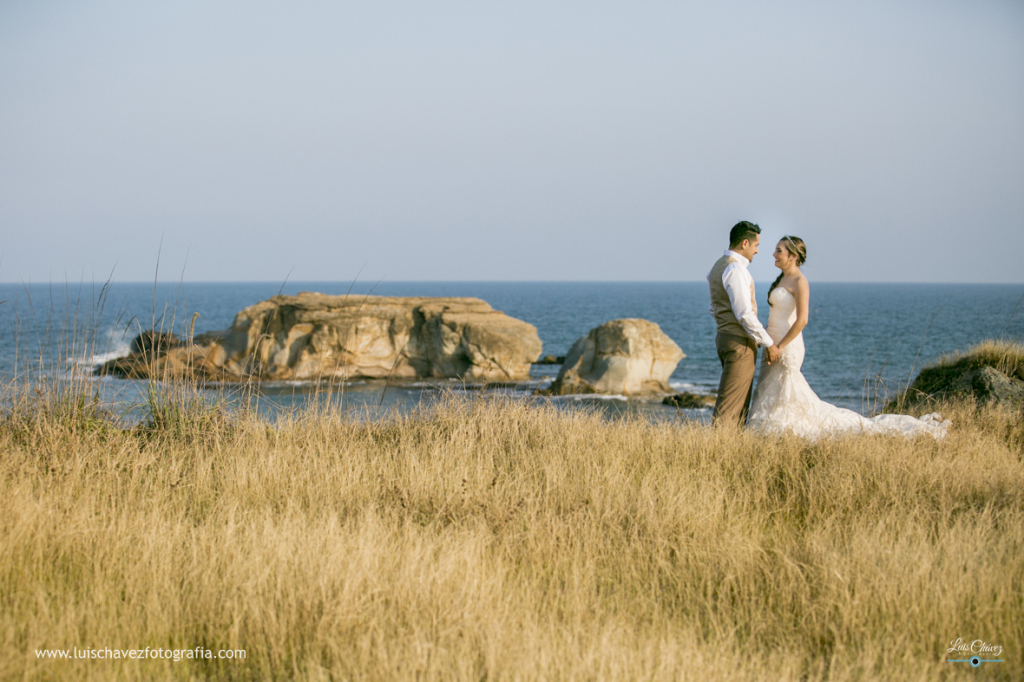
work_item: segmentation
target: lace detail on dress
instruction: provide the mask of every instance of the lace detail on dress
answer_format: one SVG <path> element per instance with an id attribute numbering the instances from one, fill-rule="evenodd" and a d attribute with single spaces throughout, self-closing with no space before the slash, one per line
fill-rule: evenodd
<path id="1" fill-rule="evenodd" d="M 906 415 L 885 414 L 867 418 L 851 410 L 837 407 L 820 399 L 808 384 L 801 371 L 805 351 L 802 333 L 784 348 L 780 360 L 770 365 L 762 360 L 758 381 L 752 400 L 748 425 L 752 428 L 772 433 L 791 432 L 810 439 L 845 432 L 897 433 L 912 436 L 926 433 L 937 438 L 942 437 L 950 424 L 948 420 L 943 422 L 938 414 L 929 414 L 919 419 Z M 796 320 L 796 300 L 787 289 L 778 286 L 771 294 L 771 307 L 767 329 L 769 335 L 777 342 L 783 338 Z"/>

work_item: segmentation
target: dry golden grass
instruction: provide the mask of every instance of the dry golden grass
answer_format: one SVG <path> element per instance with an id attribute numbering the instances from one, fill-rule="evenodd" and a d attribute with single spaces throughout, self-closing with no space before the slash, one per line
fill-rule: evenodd
<path id="1" fill-rule="evenodd" d="M 972 368 L 986 366 L 990 366 L 1008 375 L 1024 379 L 1024 344 L 1014 341 L 989 339 L 973 346 L 966 351 L 943 356 L 931 366 L 936 367 L 945 367 L 964 366 Z"/>
<path id="2" fill-rule="evenodd" d="M 431 413 L 366 423 L 310 412 L 271 426 L 254 418 L 222 419 L 193 405 L 174 429 L 160 422 L 132 431 L 115 430 L 89 411 L 16 409 L 0 422 L 0 677 L 6 679 L 701 680 L 855 680 L 1022 679 L 1024 673 L 1024 415 L 998 409 L 950 408 L 955 426 L 946 440 L 859 436 L 809 443 L 681 423 L 616 422 L 498 399 L 448 401 Z M 36 648 L 245 649 L 245 661 L 117 661 L 36 659 Z M 958 637 L 1003 645 L 1002 663 L 946 664 L 946 646 Z"/>

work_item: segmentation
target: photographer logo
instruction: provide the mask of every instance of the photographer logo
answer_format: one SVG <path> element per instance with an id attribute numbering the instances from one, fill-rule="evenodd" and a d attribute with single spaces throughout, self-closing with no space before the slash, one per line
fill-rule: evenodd
<path id="1" fill-rule="evenodd" d="M 1002 663 L 1001 655 L 1004 649 L 1001 645 L 989 643 L 980 639 L 969 641 L 958 638 L 949 642 L 947 654 L 953 657 L 947 659 L 947 663 L 967 663 L 973 667 L 977 668 L 983 663 Z"/>

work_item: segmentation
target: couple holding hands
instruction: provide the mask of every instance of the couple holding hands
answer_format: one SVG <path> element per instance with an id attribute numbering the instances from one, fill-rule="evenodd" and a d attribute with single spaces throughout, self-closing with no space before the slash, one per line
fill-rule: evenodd
<path id="1" fill-rule="evenodd" d="M 898 433 L 909 436 L 923 434 L 942 438 L 950 424 L 937 414 L 926 415 L 920 419 L 905 415 L 880 415 L 870 418 L 820 400 L 800 372 L 805 352 L 802 332 L 809 319 L 809 283 L 799 268 L 806 261 L 807 251 L 803 239 L 786 235 L 778 241 L 773 254 L 776 266 L 781 272 L 769 290 L 767 298 L 770 308 L 767 329 L 758 320 L 754 282 L 747 269 L 760 247 L 760 226 L 743 220 L 730 230 L 729 247 L 713 266 L 707 277 L 710 291 L 710 311 L 717 324 L 716 348 L 723 368 L 714 413 L 715 425 L 746 426 L 769 433 L 793 433 L 811 439 L 848 432 Z M 758 347 L 765 348 L 756 390 L 753 385 Z"/>

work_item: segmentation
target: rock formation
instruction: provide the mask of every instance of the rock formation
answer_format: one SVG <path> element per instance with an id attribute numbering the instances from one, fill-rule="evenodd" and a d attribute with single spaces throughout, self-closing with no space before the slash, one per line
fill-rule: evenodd
<path id="1" fill-rule="evenodd" d="M 665 405 L 678 408 L 687 409 L 691 409 L 714 408 L 716 401 L 716 395 L 711 395 L 683 392 L 664 397 L 662 403 Z"/>
<path id="2" fill-rule="evenodd" d="M 657 324 L 643 319 L 621 319 L 608 322 L 593 329 L 575 342 L 567 355 L 557 378 L 543 394 L 560 395 L 595 393 L 633 396 L 672 393 L 668 380 L 678 363 L 685 355 L 676 343 L 663 332 Z"/>
<path id="3" fill-rule="evenodd" d="M 130 352 L 134 354 L 161 354 L 166 350 L 180 345 L 181 341 L 177 336 L 170 332 L 164 332 L 149 330 L 141 333 L 134 338 L 130 346 Z"/>
<path id="4" fill-rule="evenodd" d="M 563 364 L 565 360 L 565 356 L 560 356 L 548 355 L 544 357 L 539 359 L 532 364 L 541 365 L 546 365 Z"/>
<path id="5" fill-rule="evenodd" d="M 100 366 L 99 373 L 135 377 L 193 376 L 202 379 L 223 381 L 260 380 L 314 380 L 368 378 L 412 379 L 457 377 L 476 382 L 527 380 L 531 363 L 539 357 L 542 346 L 534 326 L 495 310 L 478 298 L 458 298 L 333 296 L 304 292 L 296 296 L 277 296 L 239 311 L 230 329 L 197 336 L 192 344 L 160 348 L 158 354 L 135 353 Z"/>

